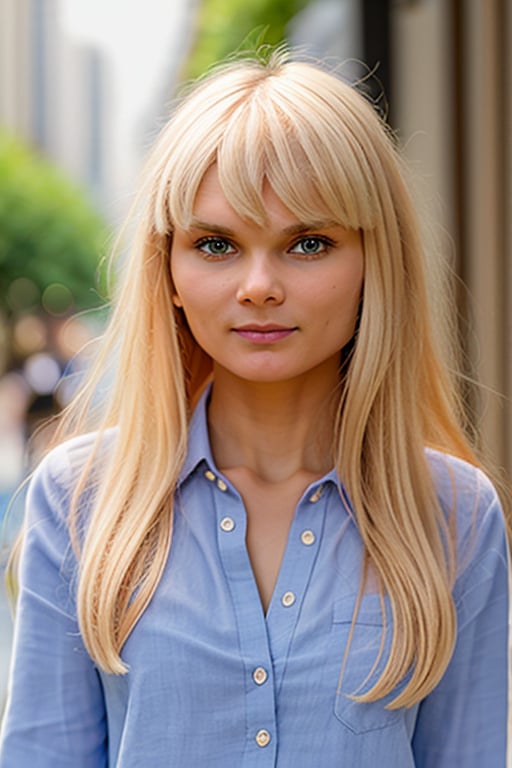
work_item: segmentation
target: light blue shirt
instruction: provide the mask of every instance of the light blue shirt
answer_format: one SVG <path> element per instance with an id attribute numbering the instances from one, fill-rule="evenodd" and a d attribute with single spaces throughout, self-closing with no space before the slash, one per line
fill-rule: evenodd
<path id="1" fill-rule="evenodd" d="M 307 488 L 296 509 L 278 579 L 268 612 L 264 615 L 245 545 L 246 516 L 240 495 L 216 467 L 210 452 L 204 398 L 191 421 L 190 447 L 177 492 L 174 532 L 169 558 L 156 593 L 121 651 L 130 673 L 118 677 L 98 671 L 83 646 L 76 619 L 74 599 L 74 564 L 65 523 L 73 481 L 91 446 L 90 435 L 57 447 L 41 464 L 31 483 L 15 637 L 11 685 L 0 753 L 0 768 L 285 768 L 501 768 L 505 767 L 507 688 L 507 555 L 503 517 L 494 489 L 482 473 L 459 460 L 429 450 L 428 454 L 443 508 L 456 507 L 460 571 L 454 591 L 459 633 L 450 666 L 433 692 L 410 709 L 385 710 L 385 700 L 363 705 L 348 698 L 347 693 L 366 690 L 382 669 L 391 641 L 387 633 L 383 658 L 369 681 L 365 680 L 379 653 L 382 625 L 379 597 L 370 593 L 363 598 L 340 691 L 338 685 L 361 571 L 362 543 L 334 470 Z"/>

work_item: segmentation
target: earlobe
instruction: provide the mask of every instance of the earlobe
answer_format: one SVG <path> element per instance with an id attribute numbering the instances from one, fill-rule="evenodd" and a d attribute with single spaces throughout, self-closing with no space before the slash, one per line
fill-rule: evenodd
<path id="1" fill-rule="evenodd" d="M 172 302 L 174 306 L 178 308 L 182 308 L 183 305 L 181 300 L 177 294 L 173 294 L 172 298 Z"/>

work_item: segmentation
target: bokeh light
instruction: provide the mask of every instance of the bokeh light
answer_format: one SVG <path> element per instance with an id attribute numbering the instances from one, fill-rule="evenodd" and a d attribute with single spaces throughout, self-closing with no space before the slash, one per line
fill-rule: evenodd
<path id="1" fill-rule="evenodd" d="M 47 329 L 41 318 L 35 315 L 24 315 L 15 322 L 13 330 L 13 344 L 15 352 L 20 356 L 25 357 L 39 351 L 43 350 L 47 343 Z"/>
<path id="2" fill-rule="evenodd" d="M 7 293 L 7 303 L 10 309 L 14 312 L 26 311 L 38 305 L 40 298 L 40 291 L 36 284 L 31 280 L 24 277 L 20 277 L 12 282 L 9 287 Z"/>
<path id="3" fill-rule="evenodd" d="M 79 353 L 91 340 L 93 336 L 91 330 L 83 321 L 80 317 L 76 316 L 62 323 L 56 334 L 57 347 L 59 352 L 65 360 L 69 360 Z"/>
<path id="4" fill-rule="evenodd" d="M 46 288 L 43 293 L 41 302 L 44 310 L 50 314 L 55 316 L 59 316 L 65 314 L 70 309 L 73 304 L 73 295 L 68 287 L 60 283 L 53 283 Z"/>
<path id="5" fill-rule="evenodd" d="M 60 378 L 61 372 L 58 362 L 50 355 L 46 353 L 38 353 L 30 356 L 25 362 L 24 367 L 25 378 L 34 392 L 39 395 L 47 395 L 52 393 L 56 386 Z"/>

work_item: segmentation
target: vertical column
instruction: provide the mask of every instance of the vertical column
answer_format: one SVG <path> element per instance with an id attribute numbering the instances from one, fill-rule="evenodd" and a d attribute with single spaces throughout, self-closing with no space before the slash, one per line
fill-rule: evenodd
<path id="1" fill-rule="evenodd" d="M 504 376 L 505 380 L 505 393 L 507 400 L 507 417 L 505 421 L 505 463 L 510 477 L 512 477 L 512 50 L 512 6 L 509 0 L 502 0 L 502 10 L 503 22 L 501 26 L 502 37 L 500 45 L 503 55 L 503 91 L 502 98 L 504 103 L 503 112 L 503 158 L 504 180 L 502 188 L 504 211 L 504 242 L 503 255 L 505 278 L 503 282 L 505 290 L 504 346 L 503 353 L 505 364 Z M 512 700 L 509 708 L 512 716 Z M 512 744 L 510 760 L 512 761 Z"/>
<path id="2" fill-rule="evenodd" d="M 393 122 L 392 110 L 393 106 L 392 83 L 391 8 L 390 0 L 362 0 L 362 24 L 363 60 L 375 74 L 387 101 L 387 116 L 389 123 Z M 377 92 L 376 84 L 370 81 L 369 86 L 372 92 L 372 97 L 380 102 L 381 94 Z"/>
<path id="3" fill-rule="evenodd" d="M 30 62 L 32 54 L 31 38 L 32 16 L 29 0 L 3 0 L 0 4 L 0 124 L 25 139 L 31 139 L 33 87 L 30 68 Z"/>
<path id="4" fill-rule="evenodd" d="M 503 397 L 505 389 L 505 266 L 505 202 L 503 194 L 504 163 L 504 75 L 502 41 L 503 7 L 500 0 L 469 0 L 464 4 L 463 29 L 464 63 L 463 116 L 466 135 L 464 164 L 467 181 L 464 193 L 464 235 L 465 251 L 462 255 L 470 294 L 470 333 L 468 348 L 478 380 L 483 384 L 477 414 L 485 447 L 498 462 L 503 463 L 505 458 L 505 417 L 506 407 Z"/>
<path id="5" fill-rule="evenodd" d="M 449 3 L 444 0 L 402 0 L 392 4 L 393 88 L 393 127 L 398 130 L 401 146 L 409 162 L 413 183 L 413 191 L 424 227 L 425 243 L 430 264 L 427 274 L 433 281 L 432 300 L 433 320 L 438 324 L 436 335 L 448 360 L 453 363 L 453 341 L 447 333 L 446 322 L 445 291 L 440 296 L 439 281 L 443 279 L 445 261 L 460 274 L 457 194 L 457 158 L 460 153 L 461 144 L 457 137 L 455 86 L 451 76 L 454 51 Z M 453 298 L 452 323 L 456 324 L 457 312 L 463 313 L 463 300 L 467 292 L 457 283 L 448 294 L 448 300 Z"/>

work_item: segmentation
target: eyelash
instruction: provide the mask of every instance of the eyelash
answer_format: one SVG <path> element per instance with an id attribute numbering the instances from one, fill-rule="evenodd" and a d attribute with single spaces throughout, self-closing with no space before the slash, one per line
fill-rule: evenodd
<path id="1" fill-rule="evenodd" d="M 194 245 L 195 248 L 200 251 L 207 256 L 212 259 L 219 258 L 219 259 L 229 255 L 236 250 L 234 246 L 226 238 L 219 236 L 209 236 L 199 239 Z M 216 254 L 203 250 L 207 246 L 215 242 L 224 244 L 228 246 L 233 250 L 225 253 L 220 253 Z"/>
<path id="2" fill-rule="evenodd" d="M 302 243 L 309 240 L 312 241 L 316 241 L 321 244 L 322 244 L 323 248 L 322 249 L 312 253 L 301 253 L 300 255 L 313 259 L 319 255 L 328 252 L 329 248 L 333 247 L 334 243 L 331 239 L 324 236 L 316 235 L 307 235 L 301 237 L 293 244 L 289 250 L 289 252 L 293 253 L 295 248 Z"/>
<path id="3" fill-rule="evenodd" d="M 331 239 L 324 236 L 316 235 L 302 236 L 296 240 L 288 250 L 288 253 L 301 255 L 307 259 L 313 259 L 326 252 L 336 244 Z M 221 259 L 232 254 L 237 249 L 228 239 L 221 236 L 208 236 L 202 238 L 195 243 L 194 247 L 210 259 Z M 312 252 L 311 253 L 295 251 L 296 248 L 308 240 L 315 241 L 323 246 L 320 250 Z M 221 253 L 213 253 L 205 249 L 213 243 L 220 243 L 226 246 L 231 250 Z"/>

